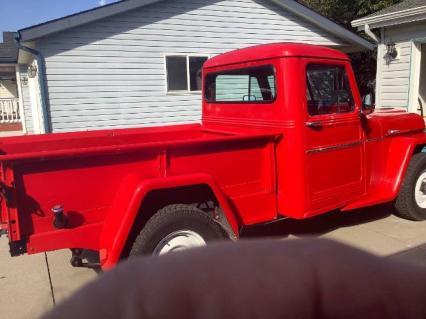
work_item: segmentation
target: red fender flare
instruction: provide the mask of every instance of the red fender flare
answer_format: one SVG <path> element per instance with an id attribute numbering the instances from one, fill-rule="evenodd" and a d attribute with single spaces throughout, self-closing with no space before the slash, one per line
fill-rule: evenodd
<path id="1" fill-rule="evenodd" d="M 99 248 L 101 266 L 104 270 L 112 268 L 118 262 L 141 205 L 146 195 L 151 191 L 184 186 L 198 185 L 203 184 L 209 186 L 216 197 L 230 225 L 236 236 L 238 236 L 238 223 L 234 213 L 225 196 L 210 175 L 206 174 L 197 174 L 149 179 L 144 178 L 137 174 L 130 174 L 123 179 L 111 208 L 105 219 L 100 238 L 100 250 Z"/>

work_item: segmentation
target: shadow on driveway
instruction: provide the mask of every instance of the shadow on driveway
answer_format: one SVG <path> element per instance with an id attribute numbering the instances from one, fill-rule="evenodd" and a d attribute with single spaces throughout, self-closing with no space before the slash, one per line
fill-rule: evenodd
<path id="1" fill-rule="evenodd" d="M 318 236 L 326 234 L 335 230 L 341 228 L 363 224 L 388 217 L 393 209 L 388 205 L 382 205 L 369 208 L 356 210 L 347 212 L 335 211 L 331 212 L 315 217 L 303 220 L 285 219 L 271 223 L 247 227 L 243 231 L 241 237 L 244 238 L 269 237 L 285 237 L 292 235 L 297 237 L 308 236 Z"/>

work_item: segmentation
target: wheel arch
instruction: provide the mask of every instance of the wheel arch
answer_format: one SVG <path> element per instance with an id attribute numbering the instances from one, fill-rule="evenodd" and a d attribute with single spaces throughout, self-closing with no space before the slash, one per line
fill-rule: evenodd
<path id="1" fill-rule="evenodd" d="M 395 212 L 399 217 L 410 220 L 421 221 L 426 219 L 426 208 L 424 205 L 424 191 L 421 185 L 424 184 L 424 178 L 426 163 L 426 153 L 419 152 L 414 154 L 407 169 L 405 178 L 395 203 Z M 418 191 L 423 194 L 418 199 L 416 192 Z"/>
<path id="2" fill-rule="evenodd" d="M 102 268 L 107 269 L 113 267 L 128 251 L 132 238 L 144 225 L 157 210 L 171 204 L 176 204 L 175 200 L 181 197 L 184 204 L 196 200 L 212 200 L 217 207 L 218 220 L 221 224 L 225 222 L 229 226 L 225 230 L 232 237 L 238 237 L 238 221 L 225 196 L 209 174 L 197 174 L 174 177 L 168 177 L 145 180 L 135 175 L 130 175 L 125 178 L 120 186 L 111 208 L 105 219 L 100 238 L 100 257 Z"/>
<path id="3" fill-rule="evenodd" d="M 424 143 L 417 144 L 415 147 L 412 155 L 419 153 L 426 153 L 426 142 L 422 142 Z"/>

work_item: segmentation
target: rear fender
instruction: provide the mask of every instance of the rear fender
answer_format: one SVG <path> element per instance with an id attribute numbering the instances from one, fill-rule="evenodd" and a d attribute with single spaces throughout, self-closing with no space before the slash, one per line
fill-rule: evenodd
<path id="1" fill-rule="evenodd" d="M 118 262 L 142 203 L 148 193 L 155 190 L 168 189 L 176 187 L 206 184 L 211 189 L 217 200 L 235 236 L 238 236 L 238 223 L 232 210 L 225 197 L 216 184 L 213 178 L 207 174 L 197 174 L 180 176 L 149 179 L 144 178 L 136 174 L 129 174 L 123 181 L 120 186 L 111 208 L 105 219 L 100 239 L 100 260 L 103 269 L 108 269 L 114 266 Z"/>

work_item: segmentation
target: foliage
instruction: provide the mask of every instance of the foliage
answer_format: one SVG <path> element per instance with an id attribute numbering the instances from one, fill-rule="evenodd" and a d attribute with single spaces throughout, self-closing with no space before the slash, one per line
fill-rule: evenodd
<path id="1" fill-rule="evenodd" d="M 356 30 L 351 27 L 351 21 L 355 20 L 373 13 L 402 1 L 400 0 L 299 0 L 298 2 L 307 6 L 335 22 L 352 31 L 356 32 Z M 376 50 L 372 51 L 367 51 L 351 54 L 352 62 L 357 78 L 360 89 L 362 95 L 374 90 L 376 74 L 377 52 Z M 363 34 L 362 34 L 367 40 L 372 41 Z"/>
<path id="2" fill-rule="evenodd" d="M 400 0 L 299 0 L 299 2 L 309 7 L 339 24 L 347 28 L 351 28 L 351 21 L 355 20 L 378 11 L 402 1 Z"/>

